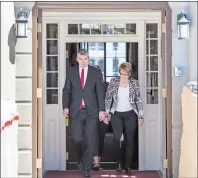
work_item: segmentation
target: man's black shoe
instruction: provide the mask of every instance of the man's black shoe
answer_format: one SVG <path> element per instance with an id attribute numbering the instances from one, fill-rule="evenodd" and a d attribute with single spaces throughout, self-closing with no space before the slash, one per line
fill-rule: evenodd
<path id="1" fill-rule="evenodd" d="M 132 175 L 132 172 L 130 168 L 126 168 L 125 174 L 126 173 L 128 175 Z"/>
<path id="2" fill-rule="evenodd" d="M 78 162 L 77 164 L 77 168 L 79 171 L 83 171 L 83 166 L 82 162 Z"/>

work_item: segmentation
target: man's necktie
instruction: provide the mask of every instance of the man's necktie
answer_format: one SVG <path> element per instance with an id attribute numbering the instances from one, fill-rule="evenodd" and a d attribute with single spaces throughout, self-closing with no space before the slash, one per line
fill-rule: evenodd
<path id="1" fill-rule="evenodd" d="M 81 70 L 81 75 L 80 79 L 82 91 L 84 88 L 84 69 Z M 83 105 L 83 100 L 82 98 L 80 105 L 80 109 L 82 109 Z"/>

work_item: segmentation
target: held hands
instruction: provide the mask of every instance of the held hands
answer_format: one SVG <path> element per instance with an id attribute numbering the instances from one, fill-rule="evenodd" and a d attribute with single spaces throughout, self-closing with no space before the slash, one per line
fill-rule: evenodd
<path id="1" fill-rule="evenodd" d="M 110 121 L 108 117 L 105 117 L 103 120 L 104 123 L 108 125 L 109 121 Z"/>
<path id="2" fill-rule="evenodd" d="M 107 117 L 105 117 L 105 112 L 101 112 L 103 111 L 99 112 L 99 120 L 105 122 L 103 123 L 108 124 L 109 122 L 109 118 Z"/>
<path id="3" fill-rule="evenodd" d="M 111 119 L 111 115 L 108 115 L 107 117 L 106 115 L 102 121 L 106 124 L 108 125 Z"/>
<path id="4" fill-rule="evenodd" d="M 99 119 L 100 121 L 104 120 L 105 116 L 105 112 L 104 111 L 100 111 L 99 114 Z"/>

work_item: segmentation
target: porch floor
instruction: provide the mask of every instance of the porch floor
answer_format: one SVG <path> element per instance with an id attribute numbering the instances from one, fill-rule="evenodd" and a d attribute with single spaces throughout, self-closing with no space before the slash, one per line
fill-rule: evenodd
<path id="1" fill-rule="evenodd" d="M 106 170 L 108 171 L 104 170 L 106 171 L 101 171 L 97 172 L 93 171 L 90 172 L 91 176 L 91 178 L 125 178 L 160 178 L 160 176 L 157 171 L 133 171 L 133 175 L 132 176 L 128 176 L 124 174 L 124 171 L 121 173 L 120 174 L 115 172 L 116 171 L 109 170 L 111 171 Z M 47 171 L 45 175 L 44 174 L 44 178 L 83 178 L 83 173 L 78 171 Z"/>

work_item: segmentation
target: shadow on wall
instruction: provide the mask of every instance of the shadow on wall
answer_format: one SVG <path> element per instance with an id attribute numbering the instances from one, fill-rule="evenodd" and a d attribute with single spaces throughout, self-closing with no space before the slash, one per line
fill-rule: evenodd
<path id="1" fill-rule="evenodd" d="M 11 64 L 15 64 L 15 48 L 17 40 L 15 30 L 15 28 L 14 23 L 10 29 L 8 36 L 8 40 L 9 52 L 9 59 Z"/>

